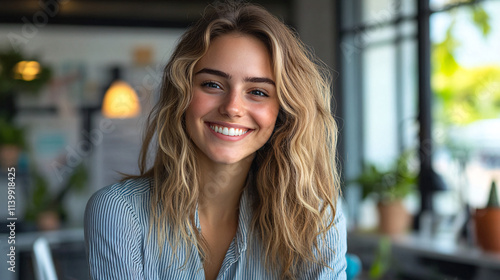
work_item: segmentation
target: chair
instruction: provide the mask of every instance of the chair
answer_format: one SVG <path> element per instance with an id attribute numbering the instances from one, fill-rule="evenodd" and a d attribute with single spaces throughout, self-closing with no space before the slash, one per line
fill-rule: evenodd
<path id="1" fill-rule="evenodd" d="M 32 254 L 34 266 L 35 278 L 38 280 L 58 280 L 52 257 L 50 246 L 46 238 L 44 237 L 38 237 L 33 244 L 33 252 Z"/>

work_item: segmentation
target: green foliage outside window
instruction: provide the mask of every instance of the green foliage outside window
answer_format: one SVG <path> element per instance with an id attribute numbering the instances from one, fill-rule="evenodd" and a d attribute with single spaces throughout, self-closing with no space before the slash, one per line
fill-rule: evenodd
<path id="1" fill-rule="evenodd" d="M 500 117 L 500 66 L 496 65 L 492 65 L 472 67 L 466 67 L 459 64 L 455 58 L 455 54 L 461 43 L 458 39 L 454 37 L 455 32 L 461 32 L 456 27 L 456 9 L 449 12 L 453 19 L 447 30 L 444 40 L 432 45 L 432 87 L 435 94 L 437 106 L 442 109 L 436 112 L 435 119 L 441 124 L 446 126 L 453 125 L 466 125 L 482 119 L 490 119 Z M 482 6 L 474 4 L 462 8 L 468 9 L 471 20 L 480 33 L 485 37 L 491 34 L 490 16 Z M 450 1 L 451 5 L 458 1 Z"/>

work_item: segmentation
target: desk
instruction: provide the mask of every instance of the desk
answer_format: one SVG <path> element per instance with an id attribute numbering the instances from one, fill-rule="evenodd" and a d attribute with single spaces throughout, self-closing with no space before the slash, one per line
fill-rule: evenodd
<path id="1" fill-rule="evenodd" d="M 423 238 L 416 234 L 410 234 L 401 237 L 391 238 L 391 250 L 392 254 L 391 271 L 392 275 L 398 275 L 398 279 L 454 279 L 483 280 L 500 279 L 500 254 L 487 253 L 473 246 L 452 242 L 448 239 L 444 238 Z M 367 268 L 374 262 L 375 255 L 381 236 L 374 234 L 350 232 L 348 235 L 348 248 L 349 252 L 355 253 L 362 259 L 364 267 Z"/>

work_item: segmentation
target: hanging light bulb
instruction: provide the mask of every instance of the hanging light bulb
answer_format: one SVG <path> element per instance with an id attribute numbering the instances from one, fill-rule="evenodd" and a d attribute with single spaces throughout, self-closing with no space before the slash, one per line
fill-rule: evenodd
<path id="1" fill-rule="evenodd" d="M 127 83 L 118 79 L 117 81 L 113 82 L 109 88 L 106 92 L 103 101 L 102 112 L 105 117 L 112 118 L 132 118 L 138 116 L 141 110 L 139 101 L 136 93 L 134 89 Z"/>
<path id="2" fill-rule="evenodd" d="M 14 67 L 14 78 L 17 79 L 21 79 L 27 81 L 31 81 L 35 79 L 40 72 L 41 68 L 39 63 L 35 61 L 19 61 Z"/>

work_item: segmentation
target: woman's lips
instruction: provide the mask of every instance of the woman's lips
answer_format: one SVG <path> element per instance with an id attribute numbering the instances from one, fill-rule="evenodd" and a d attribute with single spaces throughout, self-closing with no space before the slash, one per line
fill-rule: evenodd
<path id="1" fill-rule="evenodd" d="M 221 138 L 225 139 L 228 137 L 233 140 L 238 140 L 244 137 L 247 133 L 252 131 L 253 130 L 239 125 L 231 124 L 226 124 L 207 122 L 206 124 L 212 132 Z"/>

